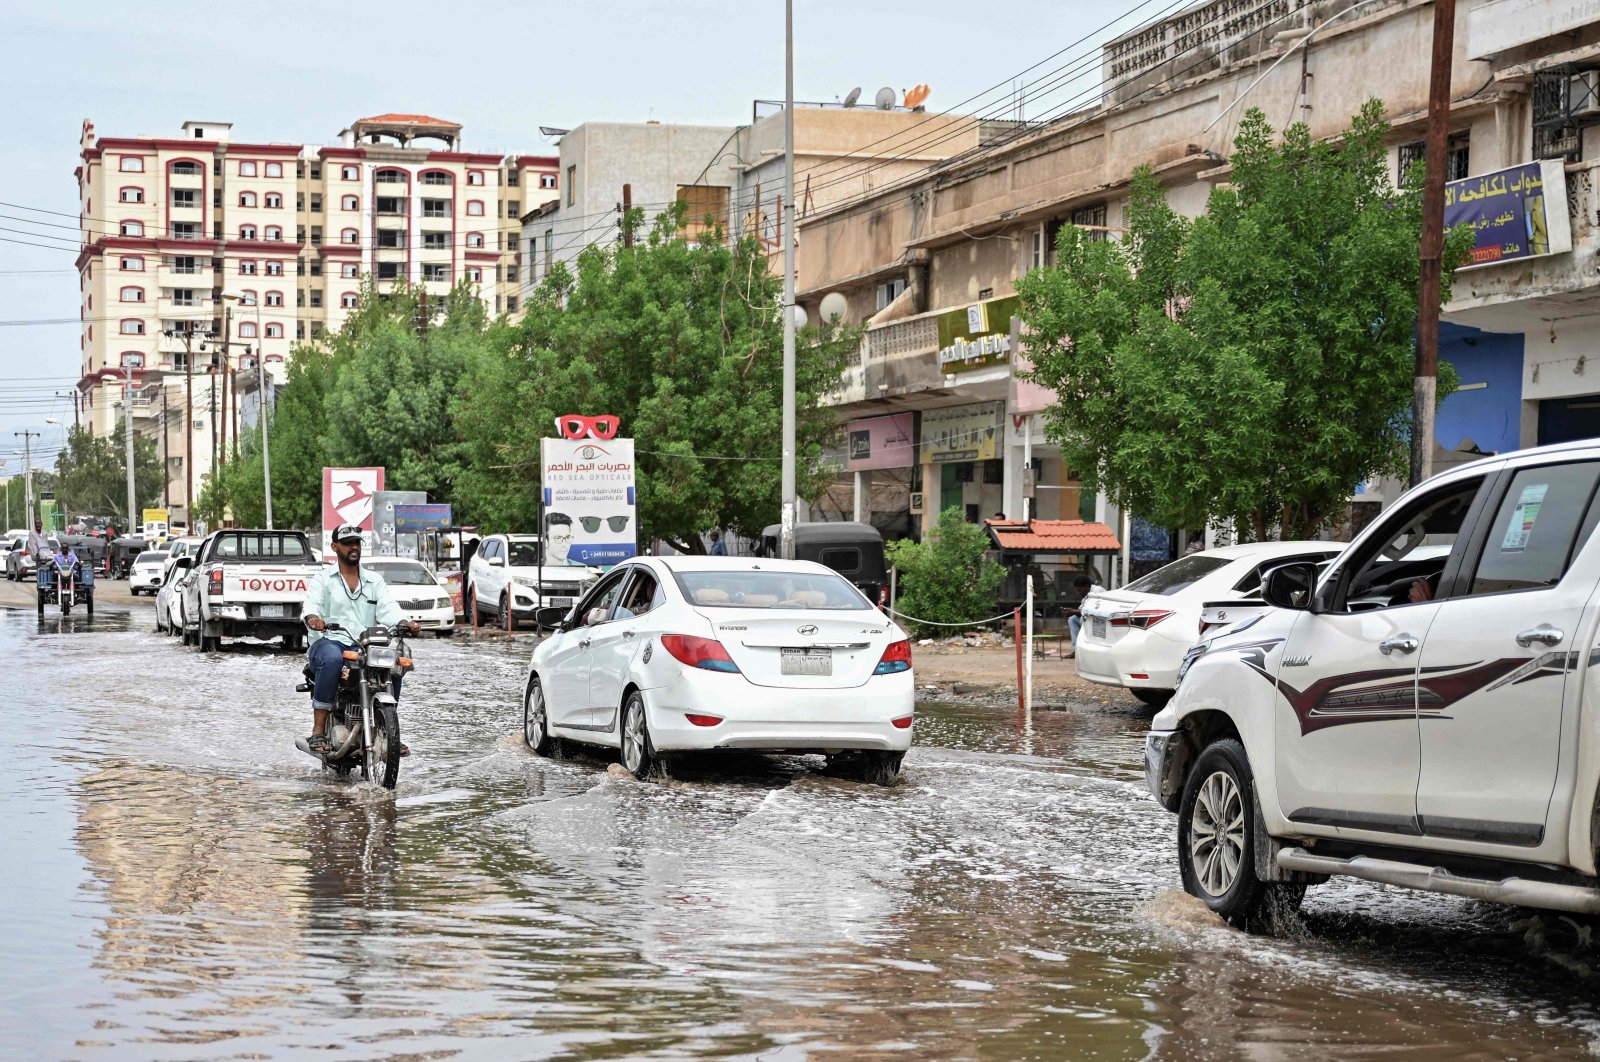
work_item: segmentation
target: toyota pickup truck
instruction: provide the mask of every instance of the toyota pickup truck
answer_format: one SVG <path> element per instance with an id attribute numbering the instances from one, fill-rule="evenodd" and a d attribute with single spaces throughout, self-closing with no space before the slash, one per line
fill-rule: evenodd
<path id="1" fill-rule="evenodd" d="M 285 650 L 303 647 L 305 632 L 299 613 L 310 581 L 321 569 L 304 534 L 292 531 L 228 529 L 216 532 L 202 543 L 182 591 L 182 613 L 185 641 L 208 653 L 220 647 L 223 637 L 282 638 Z"/>
<path id="2" fill-rule="evenodd" d="M 1435 476 L 1404 495 L 1326 568 L 1295 562 L 1266 572 L 1261 594 L 1269 608 L 1210 634 L 1188 652 L 1171 702 L 1153 719 L 1145 750 L 1147 785 L 1160 803 L 1178 816 L 1177 860 L 1184 888 L 1234 924 L 1250 926 L 1298 904 L 1306 888 L 1338 875 L 1497 902 L 1593 915 L 1600 914 L 1600 592 L 1600 444 L 1587 440 L 1488 458 Z"/>

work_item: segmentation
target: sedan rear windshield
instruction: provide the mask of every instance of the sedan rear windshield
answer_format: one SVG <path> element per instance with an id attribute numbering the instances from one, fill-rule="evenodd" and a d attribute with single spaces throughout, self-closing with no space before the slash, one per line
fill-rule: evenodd
<path id="1" fill-rule="evenodd" d="M 161 551 L 149 550 L 139 554 L 135 562 L 137 564 L 157 564 L 164 563 L 167 558 L 167 554 Z"/>
<path id="2" fill-rule="evenodd" d="M 674 572 L 674 577 L 686 598 L 695 605 L 715 607 L 789 609 L 863 610 L 871 607 L 864 597 L 846 580 L 831 573 L 748 571 L 719 571 Z"/>
<path id="3" fill-rule="evenodd" d="M 1180 592 L 1211 573 L 1227 565 L 1229 561 L 1221 558 L 1192 555 L 1177 560 L 1129 584 L 1124 588 L 1125 592 L 1160 595 L 1170 595 Z"/>

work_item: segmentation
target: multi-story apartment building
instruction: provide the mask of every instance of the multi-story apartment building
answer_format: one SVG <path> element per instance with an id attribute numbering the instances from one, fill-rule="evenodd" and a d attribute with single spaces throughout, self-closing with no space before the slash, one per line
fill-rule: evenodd
<path id="1" fill-rule="evenodd" d="M 100 138 L 91 122 L 83 123 L 79 168 L 82 408 L 91 431 L 114 430 L 129 383 L 136 431 L 160 438 L 167 463 L 167 498 L 183 519 L 224 445 L 238 434 L 238 392 L 253 390 L 257 357 L 267 378 L 281 384 L 293 347 L 337 330 L 357 304 L 363 279 L 371 276 L 379 292 L 400 283 L 415 285 L 442 299 L 461 279 L 473 283 L 491 313 L 518 311 L 521 275 L 517 236 L 524 195 L 559 181 L 556 159 L 462 151 L 460 124 L 422 115 L 390 114 L 359 120 L 343 131 L 336 147 L 233 141 L 231 123 L 189 121 L 177 137 Z"/>

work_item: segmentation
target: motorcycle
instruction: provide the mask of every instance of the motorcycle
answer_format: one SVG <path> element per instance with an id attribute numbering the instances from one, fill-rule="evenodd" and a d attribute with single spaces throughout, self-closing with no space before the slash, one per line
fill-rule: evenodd
<path id="1" fill-rule="evenodd" d="M 83 603 L 88 616 L 92 619 L 94 612 L 93 571 L 76 559 L 66 563 L 62 555 L 58 554 L 38 569 L 37 612 L 41 618 L 48 603 L 59 603 L 63 615 L 70 614 L 75 604 Z"/>
<path id="2" fill-rule="evenodd" d="M 359 767 L 363 778 L 392 790 L 397 784 L 402 747 L 396 698 L 392 692 L 391 680 L 414 669 L 401 627 L 373 626 L 358 635 L 337 624 L 327 624 L 325 633 L 341 632 L 357 639 L 357 646 L 343 649 L 344 660 L 334 706 L 329 715 L 327 734 L 333 749 L 325 754 L 314 753 L 305 737 L 296 739 L 296 748 L 319 759 L 342 779 Z M 308 663 L 303 673 L 306 679 L 295 687 L 297 692 L 311 693 L 314 676 Z"/>

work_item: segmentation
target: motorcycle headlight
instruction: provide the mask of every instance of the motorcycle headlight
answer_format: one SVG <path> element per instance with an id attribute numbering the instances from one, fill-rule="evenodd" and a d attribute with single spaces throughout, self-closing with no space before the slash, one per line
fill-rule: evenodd
<path id="1" fill-rule="evenodd" d="M 370 648 L 367 653 L 367 662 L 369 667 L 380 668 L 392 668 L 398 666 L 399 654 L 397 650 L 392 648 Z"/>

